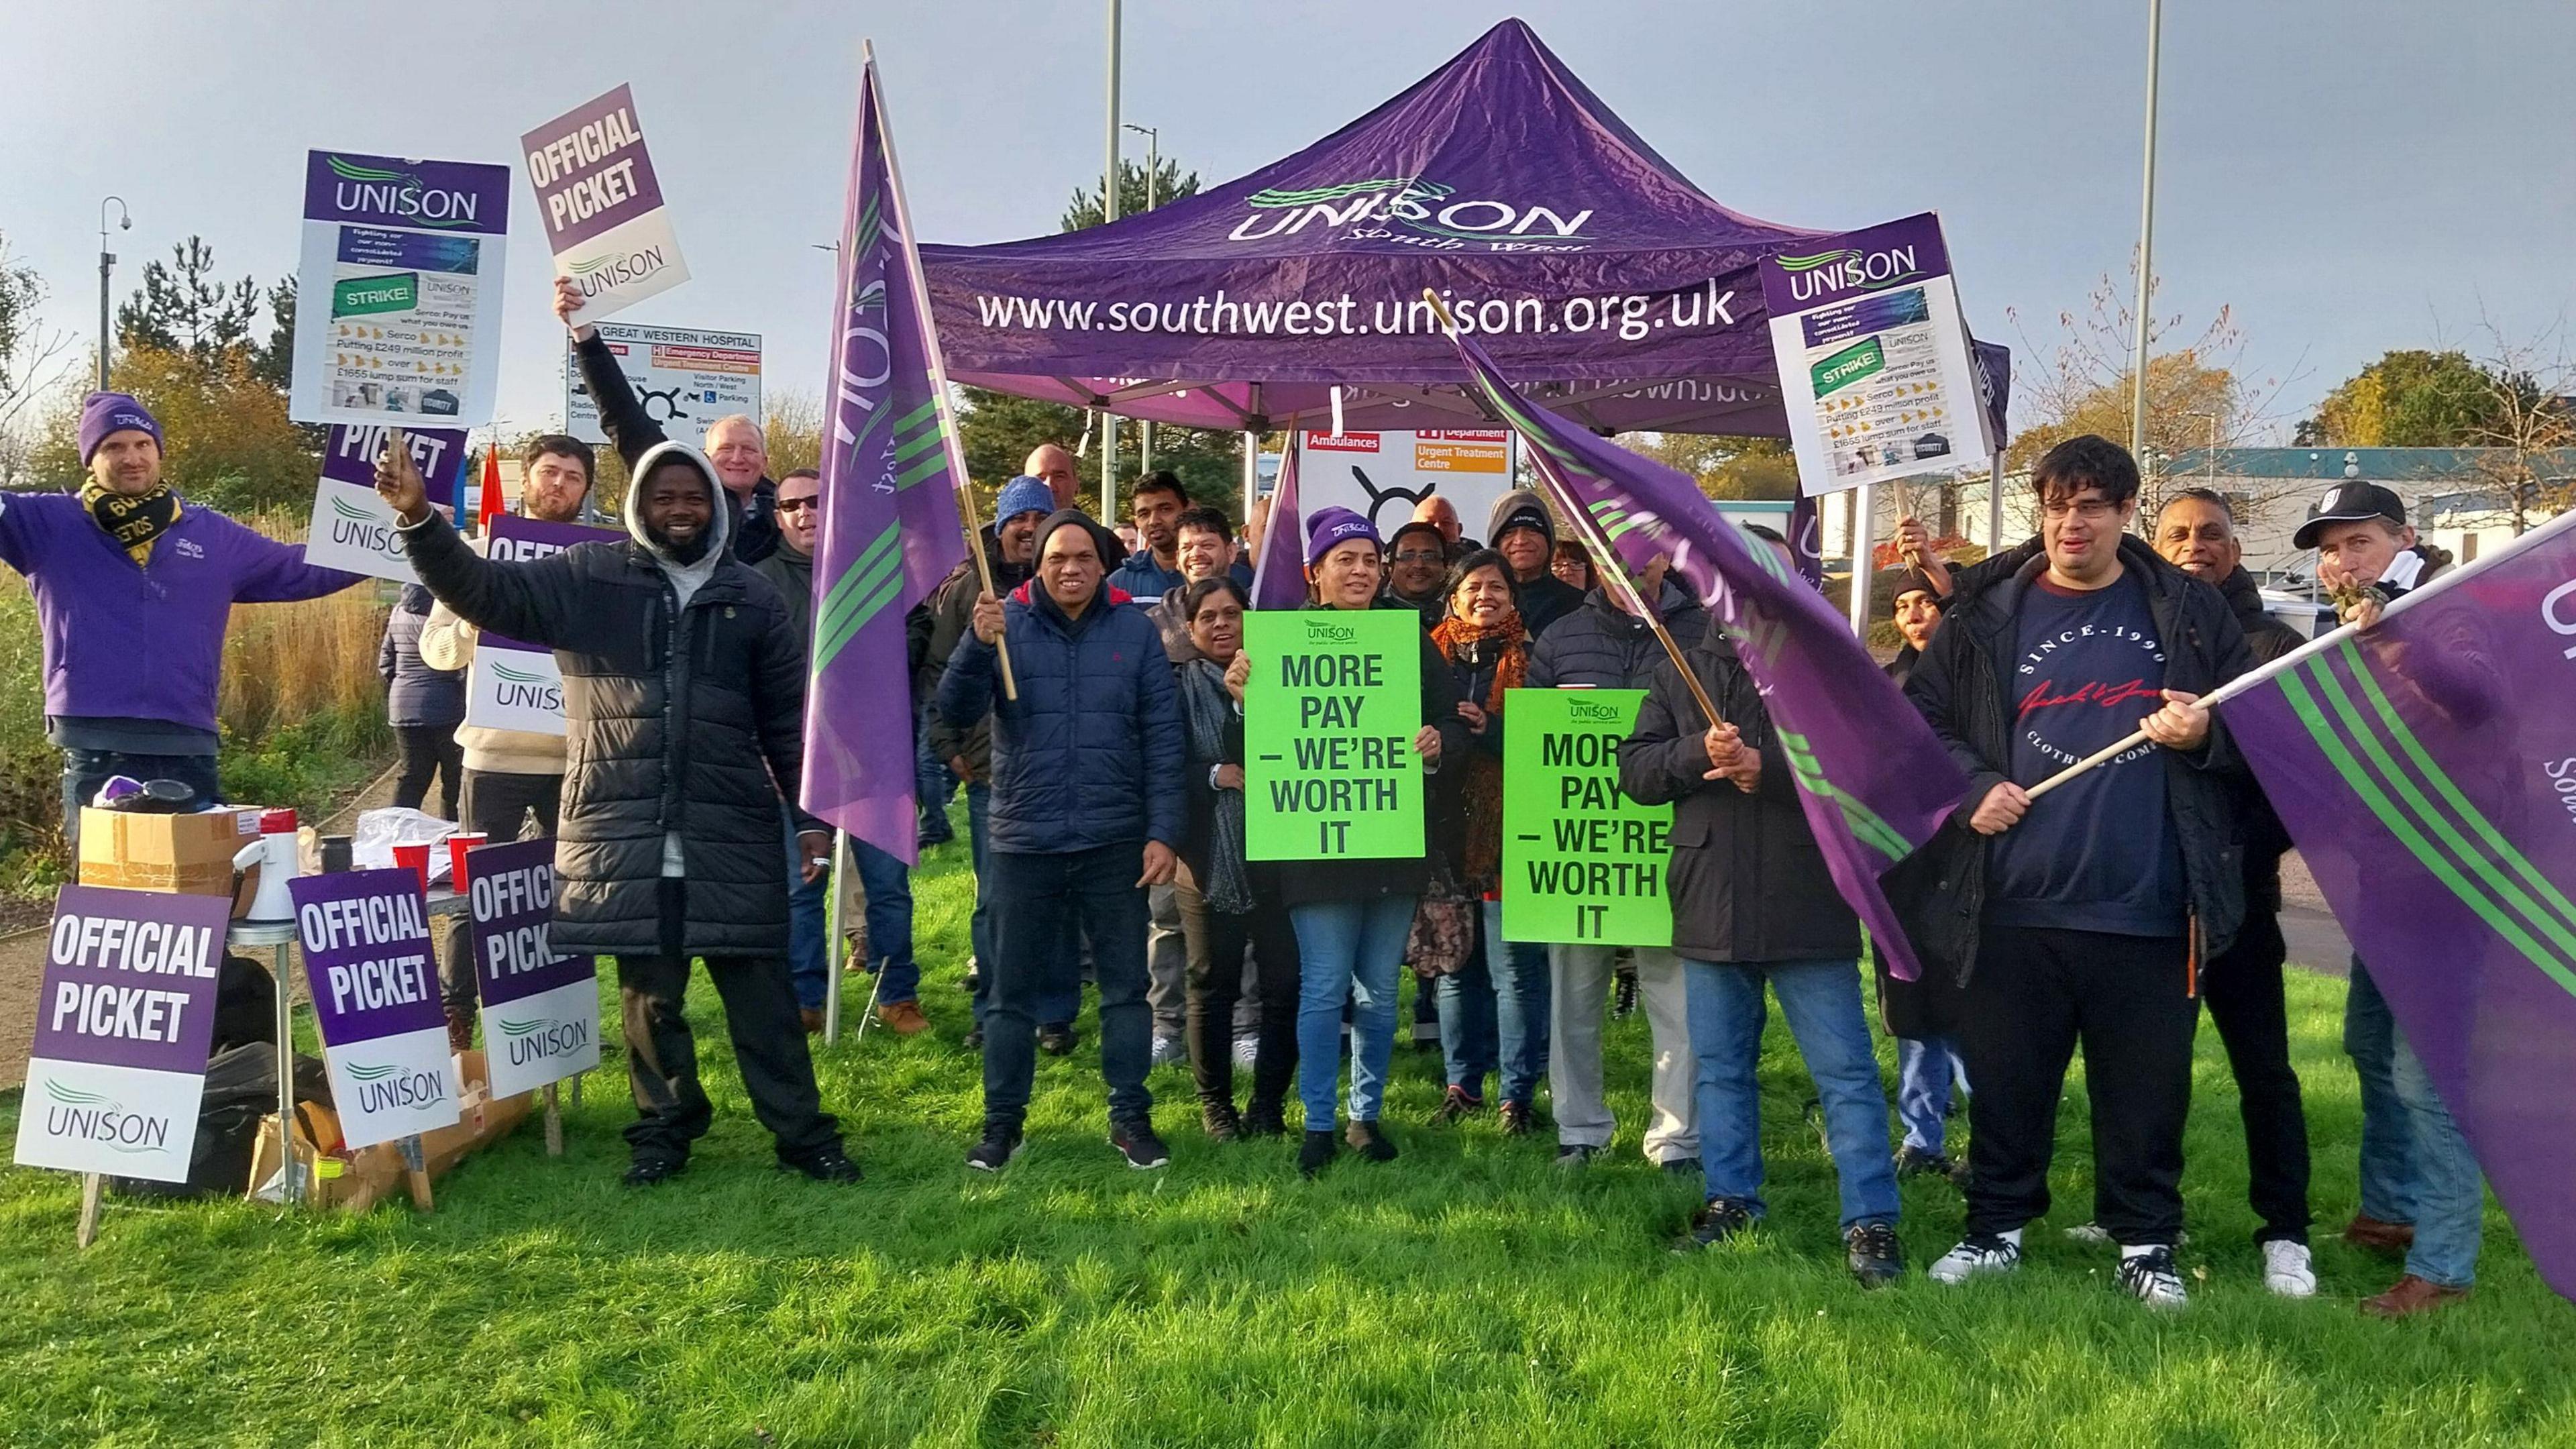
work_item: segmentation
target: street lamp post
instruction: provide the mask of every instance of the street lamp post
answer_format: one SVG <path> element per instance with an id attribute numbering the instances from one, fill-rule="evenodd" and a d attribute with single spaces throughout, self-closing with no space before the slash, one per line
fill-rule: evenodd
<path id="1" fill-rule="evenodd" d="M 1123 129 L 1147 135 L 1149 143 L 1146 210 L 1154 210 L 1159 204 L 1158 176 L 1159 170 L 1159 128 L 1126 123 Z M 1140 456 L 1140 473 L 1150 473 L 1153 467 L 1154 423 L 1149 419 L 1140 421 L 1139 430 Z"/>
<path id="2" fill-rule="evenodd" d="M 1121 0 L 1108 0 L 1107 29 L 1107 61 L 1106 158 L 1103 193 L 1103 223 L 1114 223 L 1120 216 L 1119 187 L 1121 23 Z M 1114 521 L 1117 495 L 1117 418 L 1114 412 L 1103 412 L 1102 519 Z"/>
<path id="3" fill-rule="evenodd" d="M 116 258 L 109 248 L 108 207 L 114 204 L 119 216 L 118 229 L 130 230 L 131 220 L 127 205 L 121 197 L 112 195 L 102 199 L 100 237 L 99 342 L 97 364 L 97 389 L 103 391 L 108 390 L 111 347 L 110 318 L 111 271 Z"/>
<path id="4" fill-rule="evenodd" d="M 2133 455 L 2143 450 L 2146 441 L 2148 369 L 2152 296 L 2152 234 L 2155 182 L 2161 17 L 2161 0 L 2149 0 L 2141 225 L 2138 255 L 2132 397 L 2132 421 L 2130 445 Z"/>

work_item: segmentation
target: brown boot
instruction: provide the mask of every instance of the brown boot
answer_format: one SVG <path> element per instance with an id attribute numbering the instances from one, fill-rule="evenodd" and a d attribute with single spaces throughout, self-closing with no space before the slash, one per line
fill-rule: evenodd
<path id="1" fill-rule="evenodd" d="M 473 1017 L 467 1010 L 451 1007 L 446 1010 L 445 1021 L 449 1047 L 452 1053 L 460 1055 L 471 1049 L 473 1030 Z"/>
<path id="2" fill-rule="evenodd" d="M 2372 1316 L 2391 1319 L 2402 1318 L 2435 1309 L 2469 1297 L 2469 1290 L 2438 1285 L 2410 1273 L 2402 1276 L 2387 1292 L 2362 1300 L 2359 1305 L 2360 1311 Z"/>
<path id="3" fill-rule="evenodd" d="M 819 1008 L 800 1008 L 799 1015 L 804 1032 L 809 1035 L 821 1034 L 824 1026 L 824 1013 Z"/>
<path id="4" fill-rule="evenodd" d="M 2351 1245 L 2386 1256 L 2402 1256 L 2413 1244 L 2415 1232 L 2412 1224 L 2392 1223 L 2357 1213 L 2343 1232 L 2343 1239 Z"/>
<path id="5" fill-rule="evenodd" d="M 899 1035 L 910 1036 L 926 1031 L 930 1025 L 917 1003 L 908 1001 L 882 1005 L 877 1008 L 877 1015 L 883 1026 Z"/>

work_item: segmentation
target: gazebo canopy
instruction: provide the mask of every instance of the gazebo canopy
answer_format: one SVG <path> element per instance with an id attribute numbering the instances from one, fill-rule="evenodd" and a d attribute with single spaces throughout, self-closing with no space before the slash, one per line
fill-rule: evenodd
<path id="1" fill-rule="evenodd" d="M 1356 430 L 1444 428 L 1484 423 L 1423 290 L 1435 290 L 1507 373 L 1546 404 L 1597 429 L 1785 435 L 1756 263 L 1831 233 L 1759 220 L 1723 206 L 1682 177 L 1515 19 L 1504 21 L 1406 92 L 1307 149 L 1223 185 L 1102 227 L 993 245 L 921 247 L 935 320 L 952 378 L 962 383 L 1140 418 L 1211 428 L 1268 429 L 1296 413 L 1322 421 L 1334 385 L 1344 388 L 1344 426 Z M 1979 343 L 2001 415 L 2005 350 Z"/>

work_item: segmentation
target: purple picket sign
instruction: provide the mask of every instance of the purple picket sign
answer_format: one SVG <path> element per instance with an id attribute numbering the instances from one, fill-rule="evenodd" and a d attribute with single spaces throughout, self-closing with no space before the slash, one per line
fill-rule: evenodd
<path id="1" fill-rule="evenodd" d="M 1819 244 L 1796 255 L 1776 255 L 1759 268 L 1765 307 L 1770 315 L 1789 315 L 1896 286 L 1948 275 L 1951 269 L 1936 214 L 1927 212 L 1844 234 L 1818 239 Z"/>
<path id="2" fill-rule="evenodd" d="M 485 555 L 493 561 L 522 562 L 543 558 L 579 544 L 614 541 L 625 536 L 615 531 L 583 525 L 545 521 L 505 513 L 494 518 L 489 529 Z M 552 653 L 549 647 L 486 632 L 479 637 L 478 648 L 494 647 L 536 653 Z"/>
<path id="3" fill-rule="evenodd" d="M 309 152 L 304 217 L 309 221 L 349 223 L 499 236 L 506 234 L 510 168 L 496 165 L 418 160 L 317 150 Z"/>
<path id="4" fill-rule="evenodd" d="M 441 1027 L 444 1021 L 425 903 L 418 874 L 399 867 L 302 877 L 290 882 L 314 1010 L 325 1044 L 336 1047 Z"/>
<path id="5" fill-rule="evenodd" d="M 468 434 L 461 430 L 405 428 L 405 438 L 414 461 L 423 475 L 430 502 L 454 511 L 468 447 Z M 321 477 L 364 487 L 374 486 L 376 460 L 384 449 L 386 427 L 333 424 L 330 429 L 323 456 Z"/>
<path id="6" fill-rule="evenodd" d="M 596 977 L 596 959 L 590 955 L 557 956 L 547 946 L 547 931 L 552 915 L 555 843 L 551 838 L 476 847 L 467 853 L 467 887 L 477 992 L 484 1007 L 498 1006 Z"/>
<path id="7" fill-rule="evenodd" d="M 55 1061 L 89 1063 L 185 1074 L 203 1074 L 210 1044 L 218 974 L 230 904 L 227 898 L 70 885 L 61 888 L 50 935 L 31 1057 Z"/>
<path id="8" fill-rule="evenodd" d="M 1251 600 L 1256 609 L 1302 608 L 1309 597 L 1302 563 L 1306 540 L 1298 489 L 1297 462 L 1299 451 L 1296 434 L 1292 429 L 1284 451 L 1256 564 Z"/>
<path id="9" fill-rule="evenodd" d="M 552 251 L 559 252 L 663 206 L 663 197 L 636 117 L 630 85 L 625 84 L 523 134 L 520 146 Z"/>

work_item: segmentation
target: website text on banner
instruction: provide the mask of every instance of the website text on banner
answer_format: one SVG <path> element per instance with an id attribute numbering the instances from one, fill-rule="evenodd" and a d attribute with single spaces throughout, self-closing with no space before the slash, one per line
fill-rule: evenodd
<path id="1" fill-rule="evenodd" d="M 413 1136 L 457 1122 L 461 1090 L 449 1047 L 419 874 L 397 868 L 301 877 L 290 883 L 315 1014 L 324 1044 L 329 1080 L 344 1142 L 352 1149 Z"/>
<path id="2" fill-rule="evenodd" d="M 1764 259 L 1759 268 L 1785 408 L 1803 492 L 1813 495 L 1930 472 L 1983 466 L 1994 451 L 1987 387 L 1963 321 L 1937 215 L 1926 213 L 1846 235 L 1820 239 L 1811 249 Z"/>
<path id="3" fill-rule="evenodd" d="M 467 675 L 467 725 L 563 736 L 562 677 L 552 649 L 488 632 L 481 634 Z M 531 519 L 513 515 L 494 516 L 487 534 L 487 556 L 496 561 L 527 561 L 543 558 L 580 543 L 617 540 L 624 536 L 610 530 Z"/>
<path id="4" fill-rule="evenodd" d="M 522 135 L 521 149 L 558 274 L 574 278 L 586 299 L 582 317 L 593 322 L 686 281 L 688 276 L 637 118 L 629 85 L 622 85 Z"/>
<path id="5" fill-rule="evenodd" d="M 595 957 L 556 955 L 547 944 L 555 882 L 554 842 L 551 838 L 475 847 L 467 852 L 467 890 L 476 986 L 490 1074 L 490 1095 L 496 1099 L 511 1097 L 590 1070 L 600 1061 L 599 1006 Z"/>
<path id="6" fill-rule="evenodd" d="M 1245 702 L 1248 857 L 1257 860 L 1418 858 L 1424 854 L 1424 772 L 1411 742 L 1420 725 L 1420 617 L 1410 610 L 1316 610 L 1253 613 L 1246 617 L 1244 650 L 1252 660 Z"/>
<path id="7" fill-rule="evenodd" d="M 1881 887 L 1880 875 L 1937 833 L 1967 789 L 1966 777 L 1828 602 L 1765 543 L 1720 515 L 1687 475 L 1627 452 L 1524 400 L 1494 368 L 1474 341 L 1453 339 L 1477 393 L 1522 435 L 1540 476 L 1562 510 L 1587 515 L 1627 569 L 1641 573 L 1658 557 L 1706 603 L 1714 626 L 1724 628 L 1758 687 L 1799 790 L 1802 807 L 1837 887 L 1900 980 L 1919 976 L 1918 959 Z"/>
<path id="8" fill-rule="evenodd" d="M 2576 514 L 2566 514 L 2488 557 L 2400 598 L 2370 630 L 2340 630 L 2282 661 L 2256 682 L 2231 685 L 2218 709 L 2417 1056 L 2452 1112 L 2547 1282 L 2576 1298 L 2576 917 L 2576 593 Z"/>
<path id="9" fill-rule="evenodd" d="M 497 383 L 509 177 L 508 167 L 315 151 L 308 154 L 290 414 L 296 421 L 364 426 L 418 420 L 445 427 L 478 425 L 491 419 Z"/>
<path id="10" fill-rule="evenodd" d="M 187 1181 L 199 1116 L 230 898 L 71 885 L 61 888 L 50 932 L 14 1152 L 16 1164 L 168 1182 Z"/>
<path id="11" fill-rule="evenodd" d="M 395 516 L 373 487 L 374 470 L 390 430 L 382 426 L 333 425 L 328 436 L 307 535 L 306 556 L 309 563 L 412 584 L 418 580 L 394 534 Z M 432 503 L 453 513 L 469 438 L 463 430 L 403 429 L 405 445 L 422 474 Z"/>
<path id="12" fill-rule="evenodd" d="M 596 328 L 642 407 L 674 438 L 694 437 L 717 418 L 735 414 L 765 418 L 762 390 L 762 337 L 758 334 L 607 323 Z M 595 402 L 581 378 L 577 354 L 567 341 L 564 360 L 566 432 L 598 446 L 608 443 Z"/>
<path id="13" fill-rule="evenodd" d="M 1628 798 L 1618 787 L 1618 748 L 1633 729 L 1646 692 L 1641 690 L 1526 689 L 1510 691 L 1505 706 L 1502 885 L 1502 934 L 1508 941 L 1627 946 L 1669 946 L 1672 921 L 1665 882 L 1673 807 L 1641 805 Z"/>

